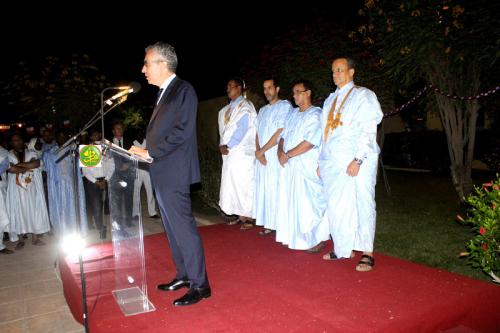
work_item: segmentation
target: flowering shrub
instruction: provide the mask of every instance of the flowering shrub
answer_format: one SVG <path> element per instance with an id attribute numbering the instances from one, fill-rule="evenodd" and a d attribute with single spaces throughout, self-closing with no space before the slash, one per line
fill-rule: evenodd
<path id="1" fill-rule="evenodd" d="M 466 198 L 466 202 L 470 205 L 467 218 L 463 221 L 468 224 L 471 224 L 477 233 L 467 244 L 468 252 L 464 254 L 472 261 L 472 266 L 480 268 L 492 277 L 495 282 L 500 283 L 500 277 L 498 276 L 500 269 L 500 177 L 497 173 L 497 179 L 492 182 L 484 184 L 481 188 L 475 187 L 475 193 L 470 195 Z"/>

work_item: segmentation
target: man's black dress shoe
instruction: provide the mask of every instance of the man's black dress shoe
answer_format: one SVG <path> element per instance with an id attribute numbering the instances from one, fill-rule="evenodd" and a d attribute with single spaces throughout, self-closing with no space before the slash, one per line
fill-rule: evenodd
<path id="1" fill-rule="evenodd" d="M 180 298 L 173 301 L 174 306 L 186 306 L 194 304 L 198 302 L 204 298 L 207 298 L 211 296 L 211 291 L 210 287 L 207 287 L 203 288 L 191 288 L 185 295 Z"/>
<path id="2" fill-rule="evenodd" d="M 160 284 L 156 287 L 161 290 L 166 291 L 174 291 L 179 289 L 183 287 L 189 287 L 191 282 L 187 279 L 180 279 L 174 278 L 172 281 L 166 284 Z"/>

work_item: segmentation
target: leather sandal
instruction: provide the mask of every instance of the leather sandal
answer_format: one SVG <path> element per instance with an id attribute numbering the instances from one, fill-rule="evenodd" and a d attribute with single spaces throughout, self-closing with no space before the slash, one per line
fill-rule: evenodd
<path id="1" fill-rule="evenodd" d="M 242 223 L 243 222 L 239 219 L 235 219 L 237 220 L 233 220 L 226 223 L 228 225 L 234 225 Z"/>
<path id="2" fill-rule="evenodd" d="M 12 254 L 15 252 L 9 249 L 5 248 L 1 250 L 0 249 L 0 253 L 5 254 Z"/>
<path id="3" fill-rule="evenodd" d="M 325 242 L 322 241 L 313 247 L 305 251 L 308 253 L 313 254 L 320 252 L 325 246 Z"/>
<path id="4" fill-rule="evenodd" d="M 38 238 L 34 241 L 32 241 L 32 245 L 41 246 L 47 245 L 44 243 L 46 242 L 44 242 L 40 239 Z"/>
<path id="5" fill-rule="evenodd" d="M 337 260 L 339 259 L 333 251 L 332 251 L 328 253 L 323 256 L 323 259 L 326 260 Z"/>
<path id="6" fill-rule="evenodd" d="M 259 230 L 259 235 L 263 235 L 262 236 L 273 234 L 272 233 L 275 231 L 270 229 L 264 228 L 266 229 L 264 229 L 260 231 Z"/>
<path id="7" fill-rule="evenodd" d="M 249 222 L 244 222 L 240 228 L 240 230 L 247 230 L 253 228 L 254 224 L 253 226 L 253 223 Z"/>
<path id="8" fill-rule="evenodd" d="M 341 258 L 337 257 L 333 250 L 323 256 L 323 259 L 326 260 L 335 260 L 348 259 L 346 258 Z M 354 253 L 351 253 L 351 254 L 350 258 L 354 258 Z"/>
<path id="9" fill-rule="evenodd" d="M 371 271 L 372 270 L 375 263 L 375 259 L 372 256 L 368 255 L 363 255 L 362 254 L 361 259 L 356 267 L 356 271 L 365 272 Z"/>

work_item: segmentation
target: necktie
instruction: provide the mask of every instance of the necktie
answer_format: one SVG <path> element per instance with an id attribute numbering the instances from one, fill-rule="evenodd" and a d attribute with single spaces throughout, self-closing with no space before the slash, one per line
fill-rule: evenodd
<path id="1" fill-rule="evenodd" d="M 162 88 L 158 91 L 156 100 L 155 105 L 158 104 L 159 101 L 161 96 L 164 89 Z"/>
<path id="2" fill-rule="evenodd" d="M 123 147 L 123 139 L 121 139 L 123 138 L 119 139 L 119 145 L 122 149 Z"/>

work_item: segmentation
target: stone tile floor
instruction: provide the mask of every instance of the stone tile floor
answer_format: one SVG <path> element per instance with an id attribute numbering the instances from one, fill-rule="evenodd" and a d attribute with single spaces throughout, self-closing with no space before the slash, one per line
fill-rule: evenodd
<path id="1" fill-rule="evenodd" d="M 0 254 L 0 333 L 63 333 L 84 332 L 83 326 L 75 321 L 67 305 L 64 297 L 56 259 L 58 255 L 59 248 L 56 236 L 44 235 L 45 246 L 35 246 L 31 244 L 31 236 L 26 240 L 24 248 L 9 255 Z M 152 219 L 143 214 L 143 224 L 144 234 L 147 235 L 164 231 L 160 219 Z M 218 218 L 196 215 L 196 219 L 199 226 L 209 225 L 223 222 L 222 218 Z M 86 242 L 90 244 L 100 242 L 97 230 L 90 230 Z M 13 245 L 7 242 L 7 247 L 12 249 Z"/>

